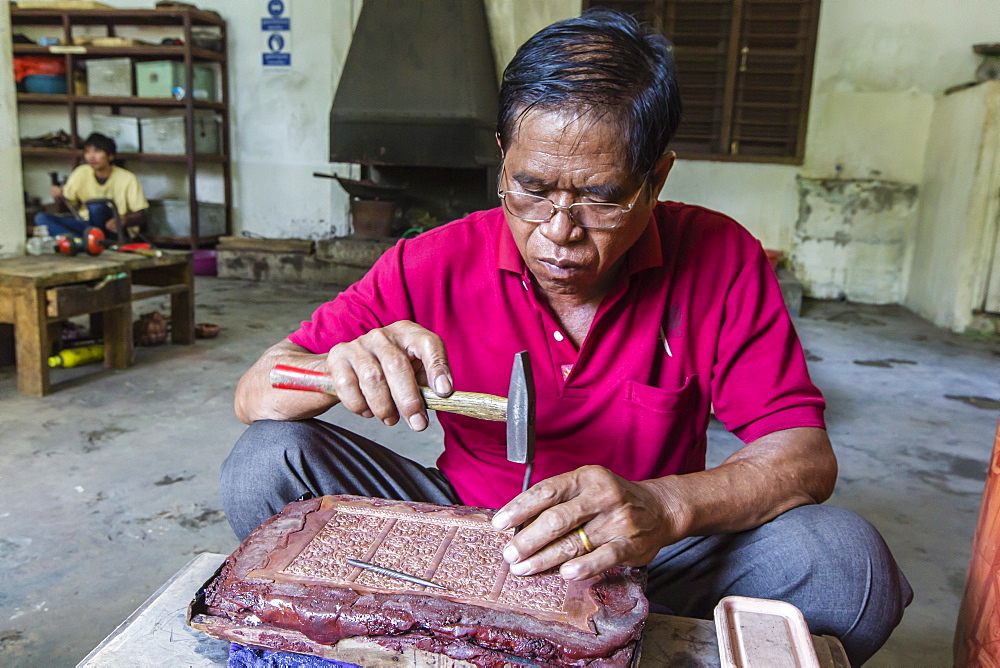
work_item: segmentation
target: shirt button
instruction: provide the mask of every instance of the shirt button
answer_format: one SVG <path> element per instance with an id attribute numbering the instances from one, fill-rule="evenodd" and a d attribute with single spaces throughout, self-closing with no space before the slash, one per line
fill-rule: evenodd
<path id="1" fill-rule="evenodd" d="M 557 330 L 553 332 L 553 337 L 554 337 L 556 341 L 561 342 L 564 340 L 564 335 L 559 331 Z"/>

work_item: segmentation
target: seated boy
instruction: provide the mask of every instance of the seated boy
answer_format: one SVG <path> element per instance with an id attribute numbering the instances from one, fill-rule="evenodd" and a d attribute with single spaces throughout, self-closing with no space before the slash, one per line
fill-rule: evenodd
<path id="1" fill-rule="evenodd" d="M 105 202 L 91 202 L 91 200 L 113 200 L 125 228 L 142 226 L 145 218 L 145 211 L 149 206 L 137 177 L 131 172 L 114 164 L 117 151 L 115 141 L 109 137 L 94 132 L 84 141 L 84 158 L 86 162 L 75 169 L 62 187 L 53 184 L 50 191 L 58 206 L 77 208 L 81 220 L 74 216 L 61 216 L 44 212 L 35 215 L 35 225 L 46 227 L 52 236 L 72 234 L 81 236 L 87 227 L 99 227 L 108 237 L 117 236 L 119 230 L 111 207 Z"/>

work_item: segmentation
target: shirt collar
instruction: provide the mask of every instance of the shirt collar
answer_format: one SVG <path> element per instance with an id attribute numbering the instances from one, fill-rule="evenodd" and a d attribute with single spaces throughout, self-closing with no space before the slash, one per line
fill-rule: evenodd
<path id="1" fill-rule="evenodd" d="M 642 234 L 627 254 L 625 266 L 627 273 L 631 275 L 648 268 L 662 266 L 663 262 L 661 243 L 656 216 L 651 214 L 649 222 Z M 498 230 L 497 257 L 497 268 L 520 274 L 524 271 L 525 265 L 505 218 L 501 212 L 501 223 Z"/>

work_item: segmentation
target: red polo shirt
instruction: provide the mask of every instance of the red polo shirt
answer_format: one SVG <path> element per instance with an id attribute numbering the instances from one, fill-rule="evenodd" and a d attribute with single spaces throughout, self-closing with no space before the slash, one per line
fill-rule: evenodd
<path id="1" fill-rule="evenodd" d="M 657 204 L 648 229 L 629 252 L 623 269 L 600 307 L 580 350 L 563 332 L 546 303 L 539 298 L 499 208 L 476 213 L 395 245 L 362 280 L 319 309 L 289 340 L 316 353 L 398 320 L 409 319 L 442 336 L 457 389 L 506 396 L 514 354 L 529 350 L 536 389 L 537 442 L 533 482 L 589 464 L 600 464 L 628 479 L 639 480 L 704 470 L 710 406 L 726 427 L 745 442 L 791 427 L 823 427 L 824 399 L 809 378 L 803 354 L 774 275 L 758 241 L 732 219 L 703 208 L 668 202 Z M 446 448 L 437 462 L 466 505 L 500 507 L 520 492 L 524 467 L 506 461 L 505 425 L 439 412 Z"/>

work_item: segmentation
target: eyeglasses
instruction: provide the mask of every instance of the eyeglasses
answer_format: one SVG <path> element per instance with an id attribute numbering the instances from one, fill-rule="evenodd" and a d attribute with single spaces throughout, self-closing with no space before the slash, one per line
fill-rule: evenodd
<path id="1" fill-rule="evenodd" d="M 513 216 L 527 222 L 539 224 L 549 222 L 556 213 L 561 210 L 566 212 L 574 224 L 582 228 L 595 229 L 610 229 L 618 226 L 624 215 L 632 210 L 645 184 L 645 179 L 630 203 L 624 207 L 618 204 L 582 202 L 564 206 L 559 205 L 547 198 L 519 191 L 504 190 L 500 185 L 506 172 L 503 165 L 498 183 L 497 195 L 503 200 L 505 209 Z"/>

